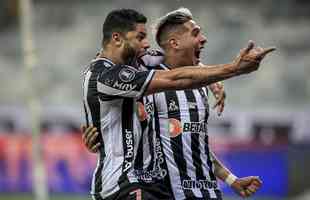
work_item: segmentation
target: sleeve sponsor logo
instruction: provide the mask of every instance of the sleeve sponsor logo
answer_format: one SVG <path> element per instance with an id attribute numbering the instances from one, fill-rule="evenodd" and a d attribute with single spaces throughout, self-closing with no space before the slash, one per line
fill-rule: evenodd
<path id="1" fill-rule="evenodd" d="M 138 85 L 128 84 L 123 82 L 115 81 L 113 85 L 113 89 L 114 88 L 125 91 L 130 91 L 134 90 L 137 86 Z"/>
<path id="2" fill-rule="evenodd" d="M 135 78 L 136 74 L 136 70 L 126 67 L 126 68 L 121 69 L 121 71 L 119 73 L 119 77 L 122 81 L 126 83 L 130 82 Z"/>

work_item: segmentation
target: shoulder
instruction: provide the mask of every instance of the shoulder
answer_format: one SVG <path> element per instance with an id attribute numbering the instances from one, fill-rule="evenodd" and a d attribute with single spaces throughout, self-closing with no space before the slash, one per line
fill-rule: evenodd
<path id="1" fill-rule="evenodd" d="M 158 50 L 148 50 L 142 55 L 138 58 L 138 64 L 141 66 L 145 67 L 149 69 L 151 69 L 163 62 L 164 58 L 164 53 L 162 51 Z"/>
<path id="2" fill-rule="evenodd" d="M 114 63 L 107 59 L 103 58 L 98 58 L 100 59 L 95 59 L 91 61 L 89 68 L 90 71 L 96 72 L 100 72 L 107 71 L 117 65 L 114 64 Z"/>

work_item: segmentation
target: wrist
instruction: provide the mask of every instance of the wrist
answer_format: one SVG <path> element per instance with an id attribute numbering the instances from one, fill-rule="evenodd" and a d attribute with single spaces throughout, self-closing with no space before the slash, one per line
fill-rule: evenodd
<path id="1" fill-rule="evenodd" d="M 234 174 L 230 173 L 225 179 L 225 182 L 230 186 L 238 179 Z"/>
<path id="2" fill-rule="evenodd" d="M 224 67 L 225 71 L 227 71 L 229 73 L 234 74 L 238 73 L 239 69 L 238 71 L 238 65 L 236 63 L 232 62 L 232 63 L 225 64 Z"/>

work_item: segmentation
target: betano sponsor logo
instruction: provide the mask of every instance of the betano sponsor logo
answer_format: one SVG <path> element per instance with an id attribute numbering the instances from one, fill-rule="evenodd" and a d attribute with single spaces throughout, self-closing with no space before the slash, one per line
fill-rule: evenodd
<path id="1" fill-rule="evenodd" d="M 207 124 L 205 123 L 195 122 L 192 122 L 188 123 L 184 123 L 183 126 L 183 132 L 201 133 L 206 133 L 207 131 Z"/>
<path id="2" fill-rule="evenodd" d="M 169 121 L 169 128 L 170 136 L 172 137 L 176 137 L 182 133 L 186 133 L 186 132 L 202 134 L 207 134 L 207 125 L 206 123 L 196 122 L 184 122 L 182 126 L 182 124 L 180 121 L 174 118 L 170 118 Z"/>

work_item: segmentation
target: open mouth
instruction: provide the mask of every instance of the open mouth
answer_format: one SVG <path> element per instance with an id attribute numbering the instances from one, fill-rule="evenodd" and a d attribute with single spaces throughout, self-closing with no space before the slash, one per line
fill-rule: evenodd
<path id="1" fill-rule="evenodd" d="M 196 58 L 199 60 L 200 59 L 200 55 L 202 51 L 203 47 L 199 47 L 201 48 L 196 49 L 194 53 Z"/>
<path id="2" fill-rule="evenodd" d="M 201 50 L 200 52 L 200 50 L 196 50 L 195 52 L 195 56 L 198 60 L 200 57 Z"/>

